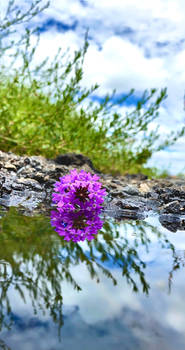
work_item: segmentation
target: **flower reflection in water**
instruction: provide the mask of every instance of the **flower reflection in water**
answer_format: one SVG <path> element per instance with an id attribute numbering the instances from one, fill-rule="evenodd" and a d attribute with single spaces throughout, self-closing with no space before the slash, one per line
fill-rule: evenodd
<path id="1" fill-rule="evenodd" d="M 96 235 L 103 225 L 103 221 L 100 218 L 100 210 L 96 211 L 96 210 L 92 211 L 84 210 L 79 210 L 76 212 L 70 211 L 61 213 L 57 211 L 51 211 L 51 225 L 54 226 L 56 231 L 59 235 L 64 237 L 64 240 L 76 242 L 80 241 L 84 241 L 85 239 L 90 240 L 94 239 Z"/>

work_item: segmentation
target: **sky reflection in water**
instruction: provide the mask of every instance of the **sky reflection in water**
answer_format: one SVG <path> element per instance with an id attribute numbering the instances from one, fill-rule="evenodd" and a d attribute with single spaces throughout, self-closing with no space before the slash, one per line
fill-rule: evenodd
<path id="1" fill-rule="evenodd" d="M 3 213 L 0 222 L 0 327 L 0 349 L 35 349 L 39 350 L 78 349 L 125 349 L 132 350 L 136 348 L 143 350 L 185 348 L 185 284 L 184 280 L 185 244 L 185 231 L 171 233 L 159 224 L 157 218 L 151 218 L 141 222 L 116 222 L 112 219 L 106 220 L 102 229 L 94 240 L 78 243 L 66 242 L 53 231 L 49 224 L 49 219 L 41 217 L 34 218 L 18 215 L 13 208 L 7 214 Z"/>

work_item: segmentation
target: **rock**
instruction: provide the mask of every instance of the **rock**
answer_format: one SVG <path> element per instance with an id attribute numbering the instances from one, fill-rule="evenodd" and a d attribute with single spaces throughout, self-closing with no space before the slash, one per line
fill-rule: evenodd
<path id="1" fill-rule="evenodd" d="M 122 185 L 122 182 L 120 180 L 116 179 L 112 179 L 112 183 L 114 183 L 118 185 Z"/>
<path id="2" fill-rule="evenodd" d="M 95 170 L 93 166 L 93 164 L 91 160 L 87 157 L 82 154 L 70 153 L 65 153 L 67 154 L 62 154 L 56 157 L 54 160 L 57 164 L 69 166 L 70 165 L 81 166 L 85 164 L 87 164 L 91 169 Z"/>
<path id="3" fill-rule="evenodd" d="M 145 194 L 150 192 L 150 188 L 147 183 L 141 183 L 139 186 L 139 190 L 141 194 Z"/>
<path id="4" fill-rule="evenodd" d="M 164 214 L 159 216 L 159 220 L 162 226 L 166 228 L 167 229 L 172 232 L 176 232 L 178 230 L 185 230 L 185 218 L 169 214 Z"/>
<path id="5" fill-rule="evenodd" d="M 119 220 L 119 221 L 122 220 L 128 219 L 135 220 L 143 220 L 145 219 L 147 215 L 144 215 L 144 213 L 138 212 L 136 211 L 125 210 L 121 211 L 118 211 L 120 212 L 114 211 L 116 212 L 111 215 L 109 211 L 109 216 L 111 216 Z"/>
<path id="6" fill-rule="evenodd" d="M 148 178 L 147 175 L 146 175 L 139 173 L 137 174 L 126 174 L 125 177 L 130 180 L 135 180 L 139 181 L 146 180 Z"/>
<path id="7" fill-rule="evenodd" d="M 135 202 L 131 197 L 129 201 L 129 199 L 124 200 L 116 199 L 113 200 L 106 206 L 105 211 L 108 215 L 113 217 L 121 219 L 122 218 L 128 218 L 136 220 L 140 219 L 144 219 L 146 216 L 145 210 L 145 206 L 141 201 L 141 203 L 135 200 Z"/>
<path id="8" fill-rule="evenodd" d="M 36 172 L 36 173 L 31 175 L 31 179 L 32 177 L 33 181 L 36 181 L 37 183 L 44 184 L 45 180 L 44 179 L 44 174 L 40 172 Z"/>
<path id="9" fill-rule="evenodd" d="M 145 193 L 145 197 L 147 198 L 151 198 L 157 200 L 159 199 L 159 197 L 158 193 L 154 192 L 156 191 L 153 191 Z"/>
<path id="10" fill-rule="evenodd" d="M 112 205 L 116 206 L 120 209 L 135 210 L 135 211 L 138 210 L 143 209 L 143 206 L 139 203 L 133 200 L 124 200 L 116 199 L 112 201 Z"/>
<path id="11" fill-rule="evenodd" d="M 115 196 L 117 198 L 118 197 L 122 198 L 125 197 L 124 193 L 123 192 L 118 190 L 113 190 L 115 191 L 110 191 L 110 195 L 114 198 Z"/>
<path id="12" fill-rule="evenodd" d="M 181 214 L 185 213 L 185 202 L 181 203 L 180 202 L 176 200 L 177 201 L 173 201 L 164 205 L 159 209 L 161 209 L 160 212 L 163 213 L 170 213 Z"/>
<path id="13" fill-rule="evenodd" d="M 19 184 L 23 186 L 24 184 L 24 186 L 32 188 L 32 189 L 37 191 L 40 190 L 40 191 L 42 190 L 42 186 L 40 185 L 38 181 L 34 180 L 35 179 L 24 178 L 20 177 L 22 178 L 17 179 L 17 184 Z"/>
<path id="14" fill-rule="evenodd" d="M 107 203 L 107 204 L 104 210 L 105 214 L 106 214 L 111 217 L 113 217 L 119 220 L 124 219 L 142 220 L 146 217 L 146 213 L 140 210 L 141 209 L 137 206 L 128 205 L 124 205 L 121 201 L 117 200 L 117 201 Z"/>
<path id="15" fill-rule="evenodd" d="M 7 162 L 4 167 L 6 169 L 9 171 L 16 171 L 17 170 L 15 166 L 9 162 Z"/>
<path id="16" fill-rule="evenodd" d="M 157 193 L 159 194 L 159 198 L 162 202 L 167 203 L 171 202 L 175 200 L 185 201 L 185 191 L 182 190 L 180 186 L 178 187 L 177 188 L 177 184 L 175 181 L 174 185 L 169 188 L 169 186 L 164 188 L 164 184 L 162 184 L 163 186 L 154 186 L 153 189 Z"/>
<path id="17" fill-rule="evenodd" d="M 130 185 L 122 187 L 123 192 L 132 196 L 137 195 L 139 195 L 139 191 L 136 186 L 132 185 Z"/>

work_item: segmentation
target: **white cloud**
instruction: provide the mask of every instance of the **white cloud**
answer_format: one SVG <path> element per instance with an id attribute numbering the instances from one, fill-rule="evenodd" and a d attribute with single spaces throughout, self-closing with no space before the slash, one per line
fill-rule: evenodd
<path id="1" fill-rule="evenodd" d="M 167 71 L 163 65 L 163 61 L 159 58 L 147 59 L 144 55 L 143 49 L 125 39 L 115 36 L 113 36 L 105 40 L 102 50 L 100 52 L 95 46 L 90 47 L 85 58 L 85 81 L 88 82 L 89 78 L 93 83 L 99 81 L 105 93 L 106 91 L 110 92 L 115 87 L 118 93 L 129 90 L 134 87 L 138 90 L 141 91 L 151 86 L 152 81 L 152 86 L 161 85 L 168 75 Z"/>

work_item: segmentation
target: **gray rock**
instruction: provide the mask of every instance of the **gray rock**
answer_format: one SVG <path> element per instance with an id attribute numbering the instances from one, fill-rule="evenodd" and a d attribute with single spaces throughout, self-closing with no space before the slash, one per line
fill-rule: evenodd
<path id="1" fill-rule="evenodd" d="M 124 193 L 134 196 L 135 195 L 140 195 L 140 193 L 136 186 L 132 185 L 127 185 L 129 186 L 124 186 L 122 189 Z"/>
<path id="2" fill-rule="evenodd" d="M 145 204 L 142 202 L 137 201 L 132 198 L 128 199 L 124 199 L 124 200 L 119 199 L 115 199 L 113 200 L 106 206 L 105 211 L 108 215 L 119 219 L 124 218 L 128 218 L 136 220 L 139 219 L 144 219 L 146 216 L 145 208 Z"/>

